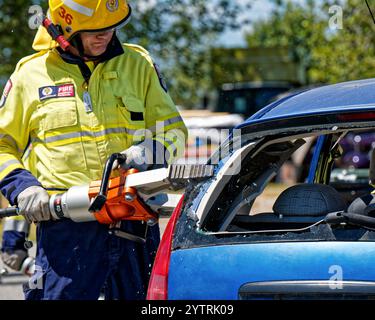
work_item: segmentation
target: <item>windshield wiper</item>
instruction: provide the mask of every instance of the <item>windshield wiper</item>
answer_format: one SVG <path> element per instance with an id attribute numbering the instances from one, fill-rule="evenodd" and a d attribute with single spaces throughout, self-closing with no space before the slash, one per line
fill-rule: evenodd
<path id="1" fill-rule="evenodd" d="M 342 212 L 336 212 L 330 213 L 326 216 L 324 220 L 327 224 L 334 225 L 344 223 L 362 227 L 367 228 L 373 230 L 375 230 L 375 218 L 369 216 L 353 213 L 341 211 Z"/>

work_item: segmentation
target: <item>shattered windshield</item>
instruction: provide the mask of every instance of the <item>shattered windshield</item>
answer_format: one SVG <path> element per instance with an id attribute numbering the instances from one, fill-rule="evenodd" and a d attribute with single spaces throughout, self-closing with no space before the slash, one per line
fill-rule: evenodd
<path id="1" fill-rule="evenodd" d="M 302 229 L 323 220 L 328 213 L 333 212 L 345 211 L 355 199 L 371 193 L 372 188 L 369 182 L 369 171 L 372 148 L 372 143 L 368 144 L 365 138 L 369 133 L 365 131 L 351 132 L 344 132 L 323 136 L 332 146 L 320 149 L 319 163 L 315 168 L 316 172 L 310 172 L 309 177 L 302 176 L 301 166 L 307 161 L 311 161 L 319 136 L 304 136 L 290 140 L 270 137 L 256 145 L 242 161 L 240 171 L 228 182 L 223 190 L 216 194 L 217 199 L 204 223 L 204 229 L 208 231 L 218 231 L 245 232 L 251 230 L 268 230 L 291 229 L 295 228 Z M 348 147 L 348 141 L 352 141 L 353 137 L 361 146 L 355 144 L 354 148 L 367 150 L 363 155 L 364 159 L 360 165 L 356 159 L 357 153 L 353 153 L 353 147 Z M 346 175 L 348 162 L 351 163 L 352 170 L 363 170 L 350 180 L 340 177 L 337 170 Z M 328 181 L 323 180 L 326 176 L 330 177 Z M 309 198 L 313 203 L 309 203 Z"/>

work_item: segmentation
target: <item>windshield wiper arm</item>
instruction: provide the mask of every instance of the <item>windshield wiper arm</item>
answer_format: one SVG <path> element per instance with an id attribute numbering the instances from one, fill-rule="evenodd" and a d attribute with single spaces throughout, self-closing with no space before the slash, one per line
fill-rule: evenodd
<path id="1" fill-rule="evenodd" d="M 375 218 L 369 216 L 346 212 L 340 211 L 342 212 L 336 212 L 330 213 L 326 216 L 324 220 L 326 223 L 331 225 L 345 223 L 363 227 L 375 229 Z"/>

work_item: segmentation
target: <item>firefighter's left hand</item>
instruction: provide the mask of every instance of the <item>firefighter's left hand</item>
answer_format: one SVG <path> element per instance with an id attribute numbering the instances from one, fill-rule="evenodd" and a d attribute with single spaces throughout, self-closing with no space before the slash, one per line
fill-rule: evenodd
<path id="1" fill-rule="evenodd" d="M 31 223 L 34 222 L 47 221 L 53 219 L 50 213 L 49 204 L 49 196 L 46 190 L 39 186 L 31 186 L 26 189 L 19 194 L 17 198 L 18 205 L 19 209 L 19 214 L 24 216 L 27 222 Z"/>

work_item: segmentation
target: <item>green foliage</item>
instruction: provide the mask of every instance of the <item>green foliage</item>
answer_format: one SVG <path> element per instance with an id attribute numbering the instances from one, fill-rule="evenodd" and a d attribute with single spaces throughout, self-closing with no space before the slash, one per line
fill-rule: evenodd
<path id="1" fill-rule="evenodd" d="M 252 34 L 248 35 L 247 40 L 250 47 L 265 47 L 272 48 L 279 47 L 288 48 L 292 59 L 306 70 L 304 82 L 311 82 L 308 71 L 313 67 L 312 54 L 313 49 L 324 39 L 325 28 L 329 25 L 320 14 L 316 1 L 308 1 L 304 4 L 298 4 L 293 2 L 278 0 L 269 20 L 260 22 L 254 25 L 254 29 Z"/>
<path id="2" fill-rule="evenodd" d="M 374 77 L 375 72 L 375 28 L 370 15 L 366 6 L 364 0 L 347 0 L 344 8 L 343 29 L 339 30 L 335 33 L 326 35 L 322 42 L 317 45 L 312 51 L 312 56 L 314 67 L 310 71 L 310 76 L 313 81 L 332 83 L 363 78 L 369 78 Z M 374 1 L 369 1 L 373 6 L 373 10 L 375 13 L 375 5 Z M 325 6 L 327 9 L 328 5 L 326 2 Z"/>
<path id="3" fill-rule="evenodd" d="M 254 25 L 254 31 L 247 36 L 248 46 L 281 47 L 287 47 L 295 61 L 305 69 L 306 84 L 317 83 L 332 83 L 374 76 L 375 55 L 374 48 L 375 33 L 374 26 L 364 0 L 353 0 L 333 1 L 327 0 L 317 1 L 307 0 L 303 3 L 297 3 L 286 0 L 273 1 L 276 6 L 270 18 Z M 329 12 L 329 8 L 333 5 L 341 5 L 343 12 L 343 29 L 331 30 L 328 23 L 334 14 Z"/>
<path id="4" fill-rule="evenodd" d="M 213 48 L 211 52 L 211 60 L 212 58 L 211 70 L 212 86 L 216 88 L 225 83 L 252 81 L 262 80 L 262 76 L 258 72 L 254 63 L 252 63 L 250 56 L 254 52 L 249 52 L 249 49 L 237 48 Z"/>
<path id="5" fill-rule="evenodd" d="M 141 45 L 148 49 L 160 66 L 170 87 L 170 92 L 176 103 L 188 106 L 197 104 L 210 84 L 210 69 L 209 48 L 215 37 L 227 28 L 239 28 L 242 22 L 237 19 L 239 13 L 249 6 L 232 0 L 167 0 L 147 1 L 134 0 L 129 1 L 133 9 L 133 17 L 131 21 L 120 33 L 121 40 Z M 14 69 L 17 62 L 20 58 L 32 52 L 31 46 L 35 31 L 29 28 L 28 21 L 31 16 L 28 12 L 30 6 L 39 1 L 33 0 L 0 0 L 0 32 L 1 36 L 0 47 L 1 62 L 0 69 L 0 79 L 4 83 Z M 42 2 L 45 6 L 47 1 Z"/>
<path id="6" fill-rule="evenodd" d="M 250 6 L 246 4 L 239 4 L 239 1 L 219 0 L 212 1 L 202 0 L 158 0 L 155 5 L 145 7 L 143 2 L 136 1 L 130 2 L 134 9 L 134 16 L 131 23 L 123 31 L 124 38 L 146 47 L 161 65 L 163 71 L 170 88 L 170 92 L 176 103 L 189 107 L 196 105 L 200 102 L 204 94 L 210 87 L 211 82 L 210 73 L 210 48 L 217 35 L 229 28 L 235 29 L 240 27 L 243 22 L 238 19 L 239 13 Z"/>
<path id="7" fill-rule="evenodd" d="M 216 89 L 225 83 L 264 81 L 280 81 L 298 84 L 303 82 L 301 71 L 299 64 L 294 61 L 289 53 L 288 47 L 268 47 L 258 46 L 260 47 L 242 48 L 213 48 L 211 54 L 212 59 L 211 72 L 212 84 Z"/>
<path id="8" fill-rule="evenodd" d="M 33 4 L 39 4 L 39 1 L 25 0 L 14 0 L 10 1 L 6 0 L 0 0 L 0 56 L 1 60 L 0 67 L 0 86 L 5 83 L 7 79 L 13 71 L 18 60 L 24 56 L 33 52 L 31 46 L 35 31 L 29 28 L 29 20 L 31 16 L 28 11 Z"/>

